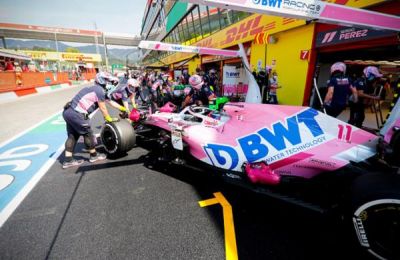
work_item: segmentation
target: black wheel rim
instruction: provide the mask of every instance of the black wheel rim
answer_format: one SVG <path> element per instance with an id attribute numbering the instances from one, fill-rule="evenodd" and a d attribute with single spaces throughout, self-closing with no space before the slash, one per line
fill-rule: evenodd
<path id="1" fill-rule="evenodd" d="M 117 138 L 115 135 L 114 131 L 112 131 L 108 125 L 106 125 L 103 131 L 102 137 L 102 141 L 106 151 L 108 152 L 112 152 L 116 150 L 117 148 Z"/>

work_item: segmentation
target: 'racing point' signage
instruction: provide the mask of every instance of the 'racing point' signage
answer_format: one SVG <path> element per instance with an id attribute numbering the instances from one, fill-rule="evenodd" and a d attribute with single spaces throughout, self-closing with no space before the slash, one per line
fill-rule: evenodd
<path id="1" fill-rule="evenodd" d="M 358 41 L 371 39 L 391 36 L 395 36 L 397 33 L 390 31 L 381 31 L 364 28 L 364 29 L 359 28 L 339 27 L 338 29 L 318 33 L 316 40 L 316 47 L 320 47 L 333 45 L 338 44 Z"/>

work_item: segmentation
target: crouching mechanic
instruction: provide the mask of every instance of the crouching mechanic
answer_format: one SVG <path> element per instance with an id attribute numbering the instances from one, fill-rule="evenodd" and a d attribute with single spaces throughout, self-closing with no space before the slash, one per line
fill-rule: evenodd
<path id="1" fill-rule="evenodd" d="M 128 98 L 131 102 L 133 107 L 137 109 L 136 100 L 135 102 L 136 96 L 139 92 L 139 81 L 135 79 L 129 79 L 125 84 L 120 82 L 119 83 L 115 90 L 111 91 L 113 92 L 108 93 L 107 97 L 111 100 L 110 104 L 114 106 L 118 106 L 120 105 L 124 107 L 125 111 L 122 110 L 124 109 L 120 109 L 123 113 L 119 115 L 123 118 L 128 118 L 128 113 L 130 110 L 128 102 Z M 113 103 L 117 103 L 118 104 L 113 104 Z"/>
<path id="2" fill-rule="evenodd" d="M 64 169 L 82 164 L 84 160 L 77 160 L 73 158 L 74 149 L 80 136 L 83 136 L 85 145 L 90 153 L 90 157 L 89 161 L 93 162 L 106 159 L 106 154 L 97 153 L 95 147 L 95 138 L 89 122 L 89 116 L 99 108 L 107 122 L 117 121 L 119 119 L 112 118 L 109 114 L 105 103 L 106 99 L 106 92 L 107 82 L 111 82 L 113 78 L 109 73 L 101 72 L 95 75 L 95 85 L 80 90 L 72 100 L 65 105 L 63 113 L 63 117 L 66 123 L 68 137 L 65 146 L 65 160 L 62 166 Z M 114 102 L 109 102 L 109 104 L 123 112 L 126 111 L 125 107 L 119 105 Z"/>
<path id="3" fill-rule="evenodd" d="M 189 82 L 192 87 L 192 88 L 189 93 L 185 98 L 182 105 L 182 109 L 183 108 L 192 104 L 208 106 L 210 100 L 214 99 L 216 97 L 213 91 L 211 91 L 209 87 L 204 85 L 204 83 L 201 76 L 197 75 L 194 75 L 189 78 Z"/>

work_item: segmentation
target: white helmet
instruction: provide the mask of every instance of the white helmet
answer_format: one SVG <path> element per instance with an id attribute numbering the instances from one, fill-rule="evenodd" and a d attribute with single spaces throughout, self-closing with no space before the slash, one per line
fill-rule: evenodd
<path id="1" fill-rule="evenodd" d="M 335 71 L 339 71 L 343 73 L 344 75 L 346 71 L 346 65 L 342 62 L 337 62 L 335 63 L 331 66 L 331 73 L 332 75 Z"/>
<path id="2" fill-rule="evenodd" d="M 201 77 L 202 76 L 197 75 L 194 75 L 189 78 L 189 84 L 195 89 L 200 90 L 202 86 L 204 83 Z"/>
<path id="3" fill-rule="evenodd" d="M 95 82 L 100 85 L 104 87 L 105 85 L 106 87 L 107 82 L 111 81 L 112 76 L 111 75 L 110 73 L 106 72 L 100 72 L 96 74 L 95 78 Z"/>
<path id="4" fill-rule="evenodd" d="M 367 79 L 371 80 L 375 78 L 381 78 L 383 76 L 379 71 L 377 67 L 373 66 L 370 66 L 366 67 L 363 71 L 364 74 Z"/>

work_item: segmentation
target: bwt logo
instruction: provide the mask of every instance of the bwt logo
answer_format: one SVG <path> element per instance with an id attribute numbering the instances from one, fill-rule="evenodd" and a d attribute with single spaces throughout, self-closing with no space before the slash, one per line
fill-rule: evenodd
<path id="1" fill-rule="evenodd" d="M 232 78 L 239 78 L 240 77 L 240 73 L 238 72 L 226 72 L 226 76 Z"/>
<path id="2" fill-rule="evenodd" d="M 240 166 L 239 162 L 241 161 L 254 162 L 267 159 L 271 149 L 281 152 L 288 148 L 289 143 L 293 146 L 305 143 L 312 140 L 304 136 L 307 131 L 315 138 L 319 137 L 325 133 L 320 126 L 318 120 L 314 117 L 318 116 L 318 111 L 310 108 L 296 115 L 286 118 L 286 123 L 278 122 L 274 123 L 270 128 L 265 127 L 257 131 L 246 136 L 240 137 L 236 140 L 238 145 L 234 147 L 220 144 L 208 144 L 203 147 L 212 164 L 218 167 L 232 170 Z"/>
<path id="3" fill-rule="evenodd" d="M 280 8 L 281 6 L 282 0 L 253 0 L 253 3 L 257 5 L 260 4 L 264 6 L 275 7 L 276 7 Z"/>
<path id="4" fill-rule="evenodd" d="M 177 46 L 172 46 L 172 50 L 173 49 L 177 51 L 180 51 L 184 48 Z"/>

